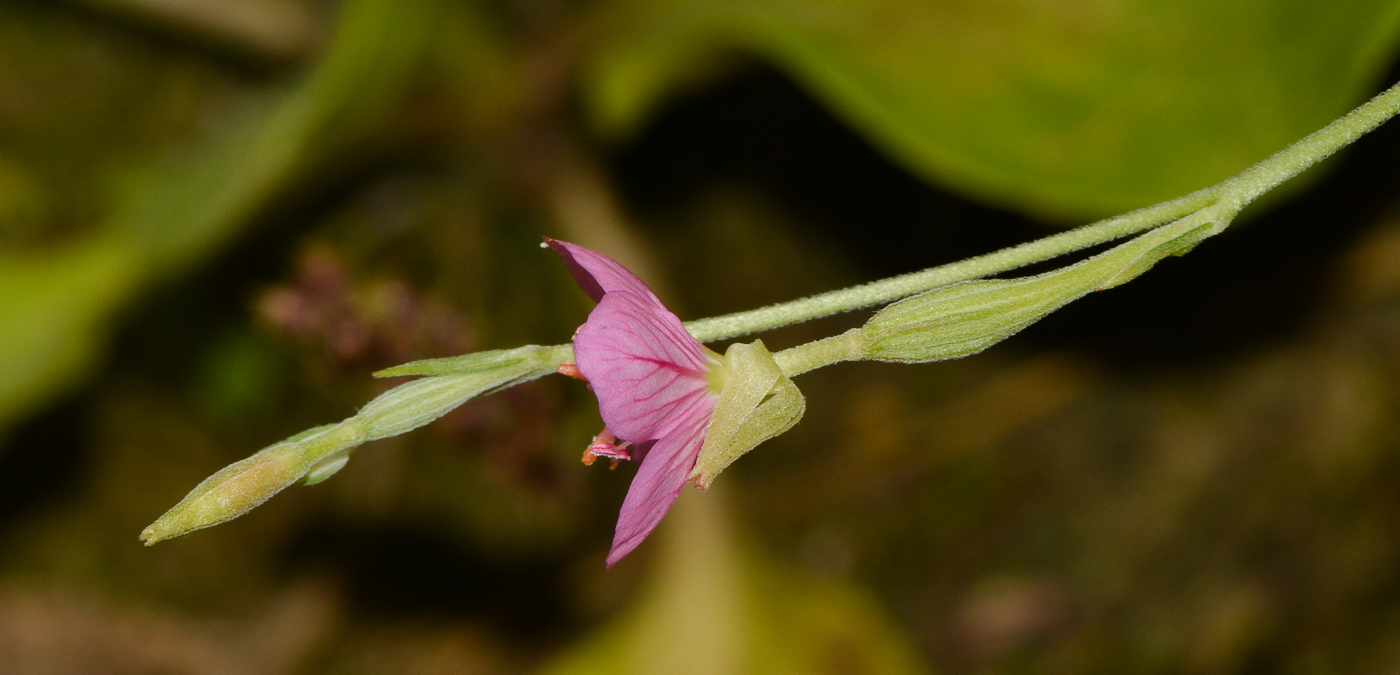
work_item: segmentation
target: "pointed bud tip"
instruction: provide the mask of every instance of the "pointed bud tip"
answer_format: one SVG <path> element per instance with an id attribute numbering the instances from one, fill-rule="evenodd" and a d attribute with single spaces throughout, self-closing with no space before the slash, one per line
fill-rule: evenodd
<path id="1" fill-rule="evenodd" d="M 144 543 L 144 545 L 149 547 L 162 540 L 153 527 L 146 527 L 137 538 Z"/>

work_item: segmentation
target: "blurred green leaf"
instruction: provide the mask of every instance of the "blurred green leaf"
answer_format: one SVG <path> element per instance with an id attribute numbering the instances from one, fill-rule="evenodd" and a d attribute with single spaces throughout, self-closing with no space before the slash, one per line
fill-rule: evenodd
<path id="1" fill-rule="evenodd" d="M 652 575 L 630 611 L 544 668 L 545 675 L 649 675 L 656 672 L 680 675 L 751 673 L 769 675 L 843 673 L 854 672 L 875 675 L 915 674 L 928 672 L 901 631 L 861 590 L 840 581 L 811 579 L 795 571 L 780 569 L 745 554 L 727 528 L 718 490 L 703 495 L 686 490 L 651 545 L 663 547 Z"/>
<path id="2" fill-rule="evenodd" d="M 251 116 L 245 123 L 226 129 L 171 168 L 152 172 L 128 185 L 129 201 L 112 219 L 111 226 L 140 244 L 157 264 L 180 266 L 222 244 L 283 188 L 380 127 L 408 84 L 430 36 L 432 11 L 429 2 L 404 5 L 383 0 L 356 0 L 343 6 L 340 26 L 320 64 L 294 89 Z"/>
<path id="3" fill-rule="evenodd" d="M 275 196 L 381 124 L 406 87 L 433 26 L 431 3 L 397 3 L 390 0 L 354 0 L 344 5 L 338 30 L 319 65 L 292 91 L 270 99 L 241 122 L 217 130 L 184 157 L 127 182 L 125 199 L 95 233 L 40 256 L 0 258 L 0 429 L 80 379 L 98 356 L 111 320 L 123 303 L 146 284 L 189 267 L 218 249 Z"/>
<path id="4" fill-rule="evenodd" d="M 1400 4 L 1390 0 L 1355 0 L 1344 9 L 1307 0 L 1245 0 L 1219 3 L 1082 0 L 971 2 L 964 0 L 759 0 L 740 4 L 693 0 L 613 0 L 600 15 L 601 35 L 584 75 L 586 104 L 600 130 L 615 135 L 633 131 L 664 97 L 716 68 L 727 53 L 752 52 L 786 72 L 894 159 L 924 178 L 989 201 L 1056 218 L 1086 218 L 1120 212 L 1178 196 L 1224 179 L 1343 114 L 1369 91 L 1388 65 L 1400 25 Z"/>
<path id="5" fill-rule="evenodd" d="M 206 413 L 234 427 L 241 426 L 278 408 L 275 392 L 282 369 L 271 343 L 252 331 L 244 329 L 230 332 L 217 340 L 202 357 L 195 378 L 195 392 L 202 407 Z"/>
<path id="6" fill-rule="evenodd" d="M 59 393 L 91 366 L 106 318 L 113 306 L 132 290 L 139 275 L 131 250 L 107 238 L 73 246 L 42 258 L 10 256 L 0 257 L 0 425 Z"/>
<path id="7" fill-rule="evenodd" d="M 47 208 L 47 195 L 42 185 L 19 164 L 0 153 L 0 245 L 16 242 L 22 242 L 36 233 L 40 228 L 40 223 Z"/>
<path id="8" fill-rule="evenodd" d="M 232 3 L 213 3 L 202 0 L 72 0 L 76 3 L 96 11 L 126 17 L 168 35 L 220 48 L 251 59 L 267 61 L 288 60 L 305 55 L 317 36 L 317 17 L 312 4 L 299 0 L 244 0 Z"/>

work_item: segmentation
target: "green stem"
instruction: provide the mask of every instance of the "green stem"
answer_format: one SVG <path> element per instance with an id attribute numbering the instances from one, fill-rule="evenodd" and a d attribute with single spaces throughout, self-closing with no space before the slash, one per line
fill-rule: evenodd
<path id="1" fill-rule="evenodd" d="M 685 327 L 699 341 L 708 342 L 732 338 L 857 309 L 883 304 L 953 283 L 990 276 L 1134 234 L 1190 214 L 1211 203 L 1214 197 L 1210 190 L 1203 190 L 1186 196 L 1059 234 L 985 255 L 942 266 L 797 300 L 733 314 L 688 322 Z"/>
<path id="2" fill-rule="evenodd" d="M 725 340 L 848 311 L 884 304 L 954 283 L 983 278 L 1143 232 L 1215 205 L 1232 215 L 1264 193 L 1300 173 L 1400 113 L 1400 85 L 1395 85 L 1350 113 L 1239 174 L 1219 184 L 1182 197 L 1025 244 L 943 266 L 753 310 L 693 321 L 686 324 L 688 331 L 701 342 Z M 544 359 L 563 364 L 572 359 L 569 345 L 559 345 Z M 817 351 L 790 354 L 795 374 L 811 369 L 801 364 Z M 1221 230 L 1230 219 L 1221 218 Z"/>
<path id="3" fill-rule="evenodd" d="M 1373 130 L 1400 112 L 1400 84 L 1396 84 L 1349 113 L 1214 188 L 1222 199 L 1237 200 L 1237 208 L 1241 208 L 1282 183 L 1292 178 Z"/>
<path id="4" fill-rule="evenodd" d="M 1400 112 L 1400 85 L 1395 85 L 1345 116 L 1226 181 L 1185 196 L 1039 240 L 948 265 L 753 310 L 688 322 L 685 327 L 701 342 L 723 340 L 853 310 L 883 304 L 949 284 L 990 276 L 1142 232 L 1221 202 L 1231 214 L 1263 194 L 1337 151 Z"/>
<path id="5" fill-rule="evenodd" d="M 860 360 L 864 358 L 862 343 L 862 330 L 858 327 L 841 334 L 801 345 L 778 352 L 773 355 L 775 361 L 785 376 L 792 377 L 825 366 L 844 361 Z"/>

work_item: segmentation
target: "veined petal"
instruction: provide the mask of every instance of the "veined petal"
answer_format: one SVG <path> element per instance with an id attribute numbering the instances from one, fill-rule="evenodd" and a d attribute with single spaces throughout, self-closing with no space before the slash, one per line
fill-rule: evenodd
<path id="1" fill-rule="evenodd" d="M 706 396 L 679 412 L 678 424 L 654 444 L 643 459 L 622 506 L 612 546 L 607 559 L 609 568 L 637 547 L 655 528 L 673 504 L 685 484 L 699 453 L 713 410 L 714 402 Z"/>
<path id="2" fill-rule="evenodd" d="M 580 287 L 595 301 L 600 301 L 606 293 L 616 291 L 630 291 L 658 306 L 664 306 L 646 284 L 619 263 L 595 251 L 578 245 L 545 237 L 545 243 L 560 256 Z"/>
<path id="3" fill-rule="evenodd" d="M 713 400 L 706 390 L 708 369 L 715 364 L 697 341 L 687 333 L 677 317 L 660 305 L 629 291 L 607 292 L 574 337 L 575 359 L 579 370 L 590 382 L 599 401 L 600 414 L 605 424 L 618 437 L 629 441 L 640 442 L 659 438 L 680 422 L 680 414 L 703 398 L 712 409 Z"/>
<path id="4" fill-rule="evenodd" d="M 641 461 L 623 505 L 607 563 L 610 567 L 644 541 L 671 507 L 695 465 L 716 407 L 716 398 L 709 390 L 709 371 L 720 364 L 717 358 L 689 334 L 681 323 L 637 277 L 607 257 L 583 247 L 546 238 L 546 243 L 562 257 L 578 283 L 598 304 L 574 336 L 575 367 L 595 392 L 606 430 L 584 454 L 586 464 L 596 455 L 612 456 L 611 436 L 635 443 L 631 456 Z"/>

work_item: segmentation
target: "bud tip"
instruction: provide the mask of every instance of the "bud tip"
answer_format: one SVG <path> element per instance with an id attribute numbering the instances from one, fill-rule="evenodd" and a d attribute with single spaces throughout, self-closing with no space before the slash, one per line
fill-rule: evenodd
<path id="1" fill-rule="evenodd" d="M 163 539 L 161 538 L 152 527 L 148 527 L 143 530 L 139 536 L 139 540 L 143 542 L 145 546 L 151 546 Z"/>

